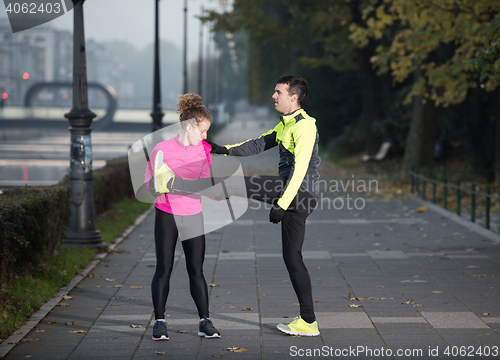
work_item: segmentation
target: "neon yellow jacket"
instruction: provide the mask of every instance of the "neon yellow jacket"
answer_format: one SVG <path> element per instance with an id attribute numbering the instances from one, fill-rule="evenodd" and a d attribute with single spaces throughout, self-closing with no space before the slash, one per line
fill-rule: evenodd
<path id="1" fill-rule="evenodd" d="M 318 153 L 319 136 L 314 118 L 310 117 L 302 108 L 292 113 L 280 117 L 280 122 L 272 129 L 257 138 L 233 145 L 226 145 L 231 156 L 247 156 L 254 155 L 279 145 L 280 160 L 279 165 L 279 176 L 285 178 L 285 184 L 277 204 L 286 210 L 296 195 L 300 188 L 308 192 L 318 199 L 318 184 L 319 176 L 318 167 L 320 160 Z"/>

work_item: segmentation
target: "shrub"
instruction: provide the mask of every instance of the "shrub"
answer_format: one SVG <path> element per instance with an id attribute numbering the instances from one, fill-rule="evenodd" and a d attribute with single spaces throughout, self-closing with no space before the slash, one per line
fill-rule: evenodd
<path id="1" fill-rule="evenodd" d="M 6 191 L 0 197 L 0 282 L 4 283 L 10 276 L 27 267 L 36 266 L 44 253 L 52 254 L 58 248 L 61 238 L 69 220 L 70 212 L 69 203 L 71 192 L 69 186 L 52 186 L 48 187 L 21 187 Z"/>
<path id="2" fill-rule="evenodd" d="M 53 254 L 59 246 L 63 235 L 69 223 L 71 190 L 68 175 L 58 185 L 46 187 L 20 187 L 5 191 L 0 197 L 0 283 L 4 283 L 15 274 L 31 269 L 35 269 L 45 254 Z M 106 166 L 93 172 L 94 198 L 95 214 L 98 215 L 109 209 L 114 202 L 124 198 L 133 196 L 133 189 L 129 173 L 127 157 L 109 161 Z"/>

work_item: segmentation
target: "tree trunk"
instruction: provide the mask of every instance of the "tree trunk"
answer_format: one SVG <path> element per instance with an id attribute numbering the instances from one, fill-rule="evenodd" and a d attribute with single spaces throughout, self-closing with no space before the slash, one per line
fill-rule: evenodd
<path id="1" fill-rule="evenodd" d="M 495 151 L 495 158 L 494 162 L 495 170 L 496 181 L 500 184 L 500 88 L 497 88 L 495 96 L 497 99 L 496 106 L 495 137 L 494 141 Z"/>
<path id="2" fill-rule="evenodd" d="M 375 45 L 372 40 L 367 46 L 357 51 L 358 55 L 358 76 L 360 87 L 361 114 L 356 127 L 356 134 L 360 142 L 365 144 L 365 149 L 370 153 L 375 153 L 380 145 L 374 141 L 372 129 L 372 124 L 382 117 L 381 99 L 379 97 L 381 90 L 379 84 L 379 79 L 374 70 L 370 59 L 374 52 Z M 360 0 L 350 0 L 349 4 L 353 23 L 363 26 L 362 16 L 360 6 Z"/>
<path id="3" fill-rule="evenodd" d="M 361 113 L 357 128 L 358 133 L 362 135 L 361 139 L 364 143 L 368 152 L 371 153 L 375 153 L 380 145 L 381 144 L 377 144 L 373 136 L 372 126 L 376 121 L 381 119 L 382 113 L 380 97 L 379 79 L 372 68 L 372 63 L 370 62 L 371 52 L 366 49 L 360 49 L 358 52 L 358 61 L 359 65 L 358 76 L 360 85 L 361 107 L 362 105 Z"/>
<path id="4" fill-rule="evenodd" d="M 403 181 L 409 181 L 409 172 L 412 167 L 422 168 L 434 165 L 433 154 L 434 146 L 437 134 L 439 110 L 432 101 L 427 101 L 423 105 L 423 96 L 415 96 L 413 100 L 413 105 L 412 118 L 406 146 L 404 156 L 401 173 L 401 177 Z M 416 82 L 421 73 L 420 69 L 414 77 Z"/>

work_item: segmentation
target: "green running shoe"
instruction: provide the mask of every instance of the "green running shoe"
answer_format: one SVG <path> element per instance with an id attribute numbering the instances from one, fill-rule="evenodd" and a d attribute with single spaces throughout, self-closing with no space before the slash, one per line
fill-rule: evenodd
<path id="1" fill-rule="evenodd" d="M 317 336 L 320 334 L 317 321 L 310 324 L 306 322 L 299 316 L 295 317 L 293 321 L 287 325 L 283 324 L 278 324 L 277 326 L 278 330 L 290 335 L 309 336 Z"/>
<path id="2" fill-rule="evenodd" d="M 163 152 L 159 150 L 155 158 L 155 168 L 154 183 L 155 191 L 159 193 L 166 193 L 170 192 L 175 176 L 173 172 L 163 161 Z"/>

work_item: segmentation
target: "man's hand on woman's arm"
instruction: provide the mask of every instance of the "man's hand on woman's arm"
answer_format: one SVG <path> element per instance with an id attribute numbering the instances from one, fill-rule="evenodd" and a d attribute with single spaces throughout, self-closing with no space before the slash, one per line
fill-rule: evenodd
<path id="1" fill-rule="evenodd" d="M 218 154 L 229 155 L 229 150 L 225 147 L 219 145 L 209 140 L 204 140 L 212 147 L 211 152 L 213 154 Z"/>

